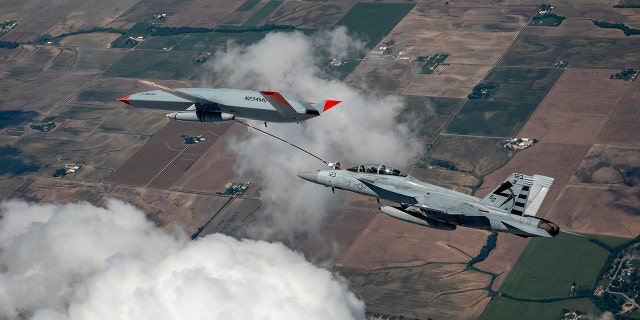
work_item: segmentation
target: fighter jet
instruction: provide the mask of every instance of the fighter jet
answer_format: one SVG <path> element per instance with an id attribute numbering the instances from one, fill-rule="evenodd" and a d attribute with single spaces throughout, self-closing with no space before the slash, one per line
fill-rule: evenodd
<path id="1" fill-rule="evenodd" d="M 395 168 L 379 164 L 366 164 L 342 170 L 337 165 L 333 169 L 299 173 L 298 176 L 306 180 L 335 189 L 341 189 L 397 203 L 399 206 L 383 206 L 378 209 L 393 218 L 441 230 L 454 230 L 458 226 L 510 233 L 523 237 L 555 237 L 561 232 L 557 225 L 545 219 L 536 216 L 542 202 L 553 182 L 553 178 L 540 175 L 529 175 L 513 173 L 483 199 L 421 181 Z"/>
<path id="2" fill-rule="evenodd" d="M 318 116 L 341 102 L 337 100 L 327 100 L 317 103 L 302 102 L 273 91 L 260 91 L 224 88 L 170 88 L 149 81 L 139 80 L 143 83 L 160 89 L 133 94 L 115 99 L 133 107 L 175 111 L 167 114 L 167 118 L 175 120 L 203 122 L 215 122 L 235 120 L 236 117 L 240 118 L 256 120 L 267 122 L 300 122 Z"/>

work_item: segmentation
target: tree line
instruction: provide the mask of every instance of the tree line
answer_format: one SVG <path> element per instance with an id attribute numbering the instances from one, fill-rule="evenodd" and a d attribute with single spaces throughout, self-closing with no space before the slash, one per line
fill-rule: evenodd
<path id="1" fill-rule="evenodd" d="M 258 27 L 244 27 L 232 28 L 226 27 L 211 29 L 212 28 L 196 27 L 152 27 L 151 25 L 149 30 L 152 36 L 169 36 L 190 33 L 207 33 L 211 32 L 222 33 L 236 33 L 259 32 L 263 32 L 277 30 L 292 30 L 296 28 L 291 25 L 280 25 L 271 24 Z"/>
<path id="2" fill-rule="evenodd" d="M 635 35 L 636 35 L 640 34 L 640 30 L 631 28 L 621 23 L 610 23 L 596 20 L 592 20 L 594 24 L 595 25 L 602 28 L 610 28 L 619 29 L 623 31 L 626 36 Z"/>

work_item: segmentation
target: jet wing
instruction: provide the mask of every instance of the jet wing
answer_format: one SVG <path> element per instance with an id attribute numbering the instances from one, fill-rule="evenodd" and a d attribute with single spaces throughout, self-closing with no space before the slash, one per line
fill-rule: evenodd
<path id="1" fill-rule="evenodd" d="M 195 103 L 206 104 L 211 104 L 216 103 L 209 100 L 199 95 L 195 94 L 190 94 L 168 87 L 149 81 L 145 80 L 139 80 L 139 82 L 162 90 L 181 98 Z"/>
<path id="2" fill-rule="evenodd" d="M 357 178 L 357 180 L 364 184 L 367 187 L 376 193 L 381 198 L 403 204 L 417 204 L 418 202 L 415 197 L 407 194 L 402 193 L 398 191 L 395 191 L 383 188 L 376 185 L 371 181 L 367 179 L 361 178 Z"/>

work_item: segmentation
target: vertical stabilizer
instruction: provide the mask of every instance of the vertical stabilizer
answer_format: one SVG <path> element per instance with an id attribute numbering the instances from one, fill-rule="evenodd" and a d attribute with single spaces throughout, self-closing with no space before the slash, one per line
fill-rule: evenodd
<path id="1" fill-rule="evenodd" d="M 529 192 L 534 181 L 533 177 L 517 173 L 513 173 L 484 198 L 482 199 L 482 203 L 486 204 L 493 207 L 501 209 L 513 214 L 519 215 L 523 215 L 528 200 Z"/>
<path id="2" fill-rule="evenodd" d="M 540 175 L 529 176 L 517 173 L 513 173 L 483 199 L 480 201 L 484 204 L 507 211 L 509 213 L 521 216 L 523 215 L 534 216 L 536 215 L 546 195 L 554 180 L 553 178 Z"/>
<path id="3" fill-rule="evenodd" d="M 544 199 L 554 180 L 553 178 L 545 176 L 539 175 L 534 175 L 533 177 L 534 181 L 530 191 L 526 206 L 524 211 L 525 215 L 534 216 L 536 215 Z"/>

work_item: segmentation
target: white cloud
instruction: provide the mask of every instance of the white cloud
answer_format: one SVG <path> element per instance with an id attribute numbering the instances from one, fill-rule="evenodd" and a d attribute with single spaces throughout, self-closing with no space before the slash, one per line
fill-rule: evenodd
<path id="1" fill-rule="evenodd" d="M 151 224 L 139 210 L 117 200 L 106 200 L 106 208 L 98 208 L 86 203 L 36 205 L 14 200 L 0 204 L 0 318 L 15 319 L 26 317 L 37 319 L 184 319 L 360 319 L 364 317 L 364 304 L 328 271 L 314 266 L 282 244 L 250 240 L 240 240 L 217 234 L 191 241 L 181 232 L 168 233 Z"/>
<path id="2" fill-rule="evenodd" d="M 306 36 L 299 32 L 271 33 L 258 43 L 245 47 L 231 44 L 224 50 L 218 51 L 208 65 L 212 71 L 211 75 L 223 86 L 261 90 L 267 88 L 307 101 L 320 101 L 326 99 L 335 99 L 344 101 L 319 117 L 306 121 L 300 126 L 293 124 L 269 124 L 268 131 L 293 143 L 315 154 L 329 162 L 340 161 L 345 166 L 354 166 L 360 163 L 385 163 L 403 168 L 418 156 L 422 148 L 413 135 L 409 126 L 396 121 L 396 116 L 404 107 L 404 100 L 398 96 L 384 96 L 351 87 L 340 81 L 328 79 L 322 72 L 327 56 L 318 57 L 318 52 L 330 52 L 331 56 L 344 56 L 362 49 L 362 43 L 348 36 L 345 28 L 339 28 L 332 31 L 325 31 L 312 36 Z M 261 214 L 264 220 L 254 225 L 251 235 L 262 238 L 278 238 L 289 237 L 297 231 L 314 231 L 321 223 L 334 199 L 328 190 L 300 179 L 295 175 L 299 172 L 326 168 L 318 160 L 277 140 L 255 131 L 249 131 L 247 135 L 235 139 L 230 145 L 229 150 L 238 156 L 234 167 L 239 175 L 250 174 L 258 177 L 264 187 L 260 196 L 263 206 Z"/>

